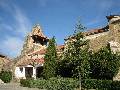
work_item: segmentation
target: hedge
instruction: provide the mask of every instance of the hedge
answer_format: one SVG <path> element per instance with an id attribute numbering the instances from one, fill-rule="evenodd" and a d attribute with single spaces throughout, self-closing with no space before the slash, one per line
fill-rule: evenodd
<path id="1" fill-rule="evenodd" d="M 37 80 L 29 79 L 28 80 L 22 79 L 20 82 L 22 86 L 26 87 L 37 88 L 41 89 L 54 90 L 74 90 L 74 89 L 79 87 L 79 83 L 78 81 L 71 78 L 50 78 L 49 80 L 41 79 Z M 84 79 L 86 80 L 82 80 L 82 88 L 86 89 L 90 89 L 105 90 L 120 90 L 120 81 L 105 80 L 89 79 Z"/>
<path id="2" fill-rule="evenodd" d="M 87 89 L 91 89 L 104 90 L 120 90 L 120 81 L 104 80 L 90 79 L 86 79 L 82 81 L 82 87 Z"/>
<path id="3" fill-rule="evenodd" d="M 43 89 L 52 90 L 75 90 L 73 89 L 78 87 L 78 81 L 70 78 L 50 78 L 49 80 L 41 79 L 37 80 L 27 79 L 29 80 L 21 79 L 20 82 L 21 86 L 35 88 Z"/>

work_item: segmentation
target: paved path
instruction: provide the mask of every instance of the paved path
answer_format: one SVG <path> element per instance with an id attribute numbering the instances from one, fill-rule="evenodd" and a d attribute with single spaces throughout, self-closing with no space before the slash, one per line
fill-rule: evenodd
<path id="1" fill-rule="evenodd" d="M 11 83 L 7 84 L 0 84 L 0 90 L 39 90 L 41 89 L 33 88 L 22 87 L 17 83 Z"/>

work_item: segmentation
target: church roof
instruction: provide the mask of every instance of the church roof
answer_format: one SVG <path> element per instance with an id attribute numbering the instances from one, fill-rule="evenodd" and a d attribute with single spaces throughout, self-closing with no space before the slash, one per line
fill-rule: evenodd
<path id="1" fill-rule="evenodd" d="M 44 58 L 40 58 L 38 59 L 28 59 L 23 62 L 20 63 L 16 66 L 23 66 L 30 65 L 39 64 L 43 64 L 44 62 Z"/>
<path id="2" fill-rule="evenodd" d="M 40 55 L 44 55 L 46 53 L 46 49 L 41 49 L 41 50 L 34 52 L 30 54 L 29 53 L 29 57 L 31 55 L 39 54 Z M 57 52 L 59 52 L 63 50 L 64 49 L 64 45 L 58 45 L 56 48 Z"/>
<path id="3" fill-rule="evenodd" d="M 37 54 L 44 55 L 46 53 L 46 49 L 41 49 L 41 50 L 34 52 L 28 55 L 33 55 Z"/>

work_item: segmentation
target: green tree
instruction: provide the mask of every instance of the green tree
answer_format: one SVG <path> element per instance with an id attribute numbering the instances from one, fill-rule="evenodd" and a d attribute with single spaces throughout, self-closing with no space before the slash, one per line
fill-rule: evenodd
<path id="1" fill-rule="evenodd" d="M 56 75 L 56 62 L 57 58 L 56 45 L 55 37 L 53 37 L 53 38 L 49 40 L 49 42 L 45 56 L 45 58 L 44 56 L 45 62 L 43 68 L 43 75 L 45 79 L 49 79 L 49 78 L 57 76 Z"/>
<path id="2" fill-rule="evenodd" d="M 85 39 L 83 33 L 81 32 L 85 30 L 85 27 L 83 26 L 82 25 L 79 21 L 78 24 L 76 26 L 74 34 L 67 39 L 69 40 L 66 40 L 66 46 L 62 59 L 64 60 L 62 60 L 60 65 L 59 66 L 60 70 L 59 68 L 59 73 L 63 75 L 61 76 L 72 77 L 70 76 L 77 78 L 88 78 L 89 76 L 90 65 L 88 61 L 89 61 L 89 57 L 88 50 L 89 49 L 88 40 Z"/>
<path id="3" fill-rule="evenodd" d="M 118 72 L 120 65 L 120 55 L 116 54 L 118 53 L 113 53 L 110 48 L 109 46 L 102 48 L 97 52 L 91 55 L 91 61 L 90 59 L 91 67 L 91 73 L 92 71 L 91 76 L 92 78 L 101 79 L 113 79 L 113 78 Z"/>
<path id="4" fill-rule="evenodd" d="M 82 79 L 89 78 L 89 75 L 90 71 L 89 73 L 90 69 L 89 58 L 89 51 L 88 53 L 89 45 L 89 41 L 85 39 L 83 32 L 86 28 L 79 22 L 78 23 L 76 26 L 75 32 L 74 35 L 73 48 L 74 46 L 74 54 L 73 59 L 74 57 L 73 61 L 74 67 L 73 71 L 73 75 L 74 77 L 78 77 Z"/>

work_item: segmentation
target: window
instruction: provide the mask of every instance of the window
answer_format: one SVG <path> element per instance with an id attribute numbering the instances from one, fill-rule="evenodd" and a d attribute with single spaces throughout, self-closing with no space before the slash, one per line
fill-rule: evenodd
<path id="1" fill-rule="evenodd" d="M 23 67 L 20 67 L 20 71 L 23 72 Z"/>

